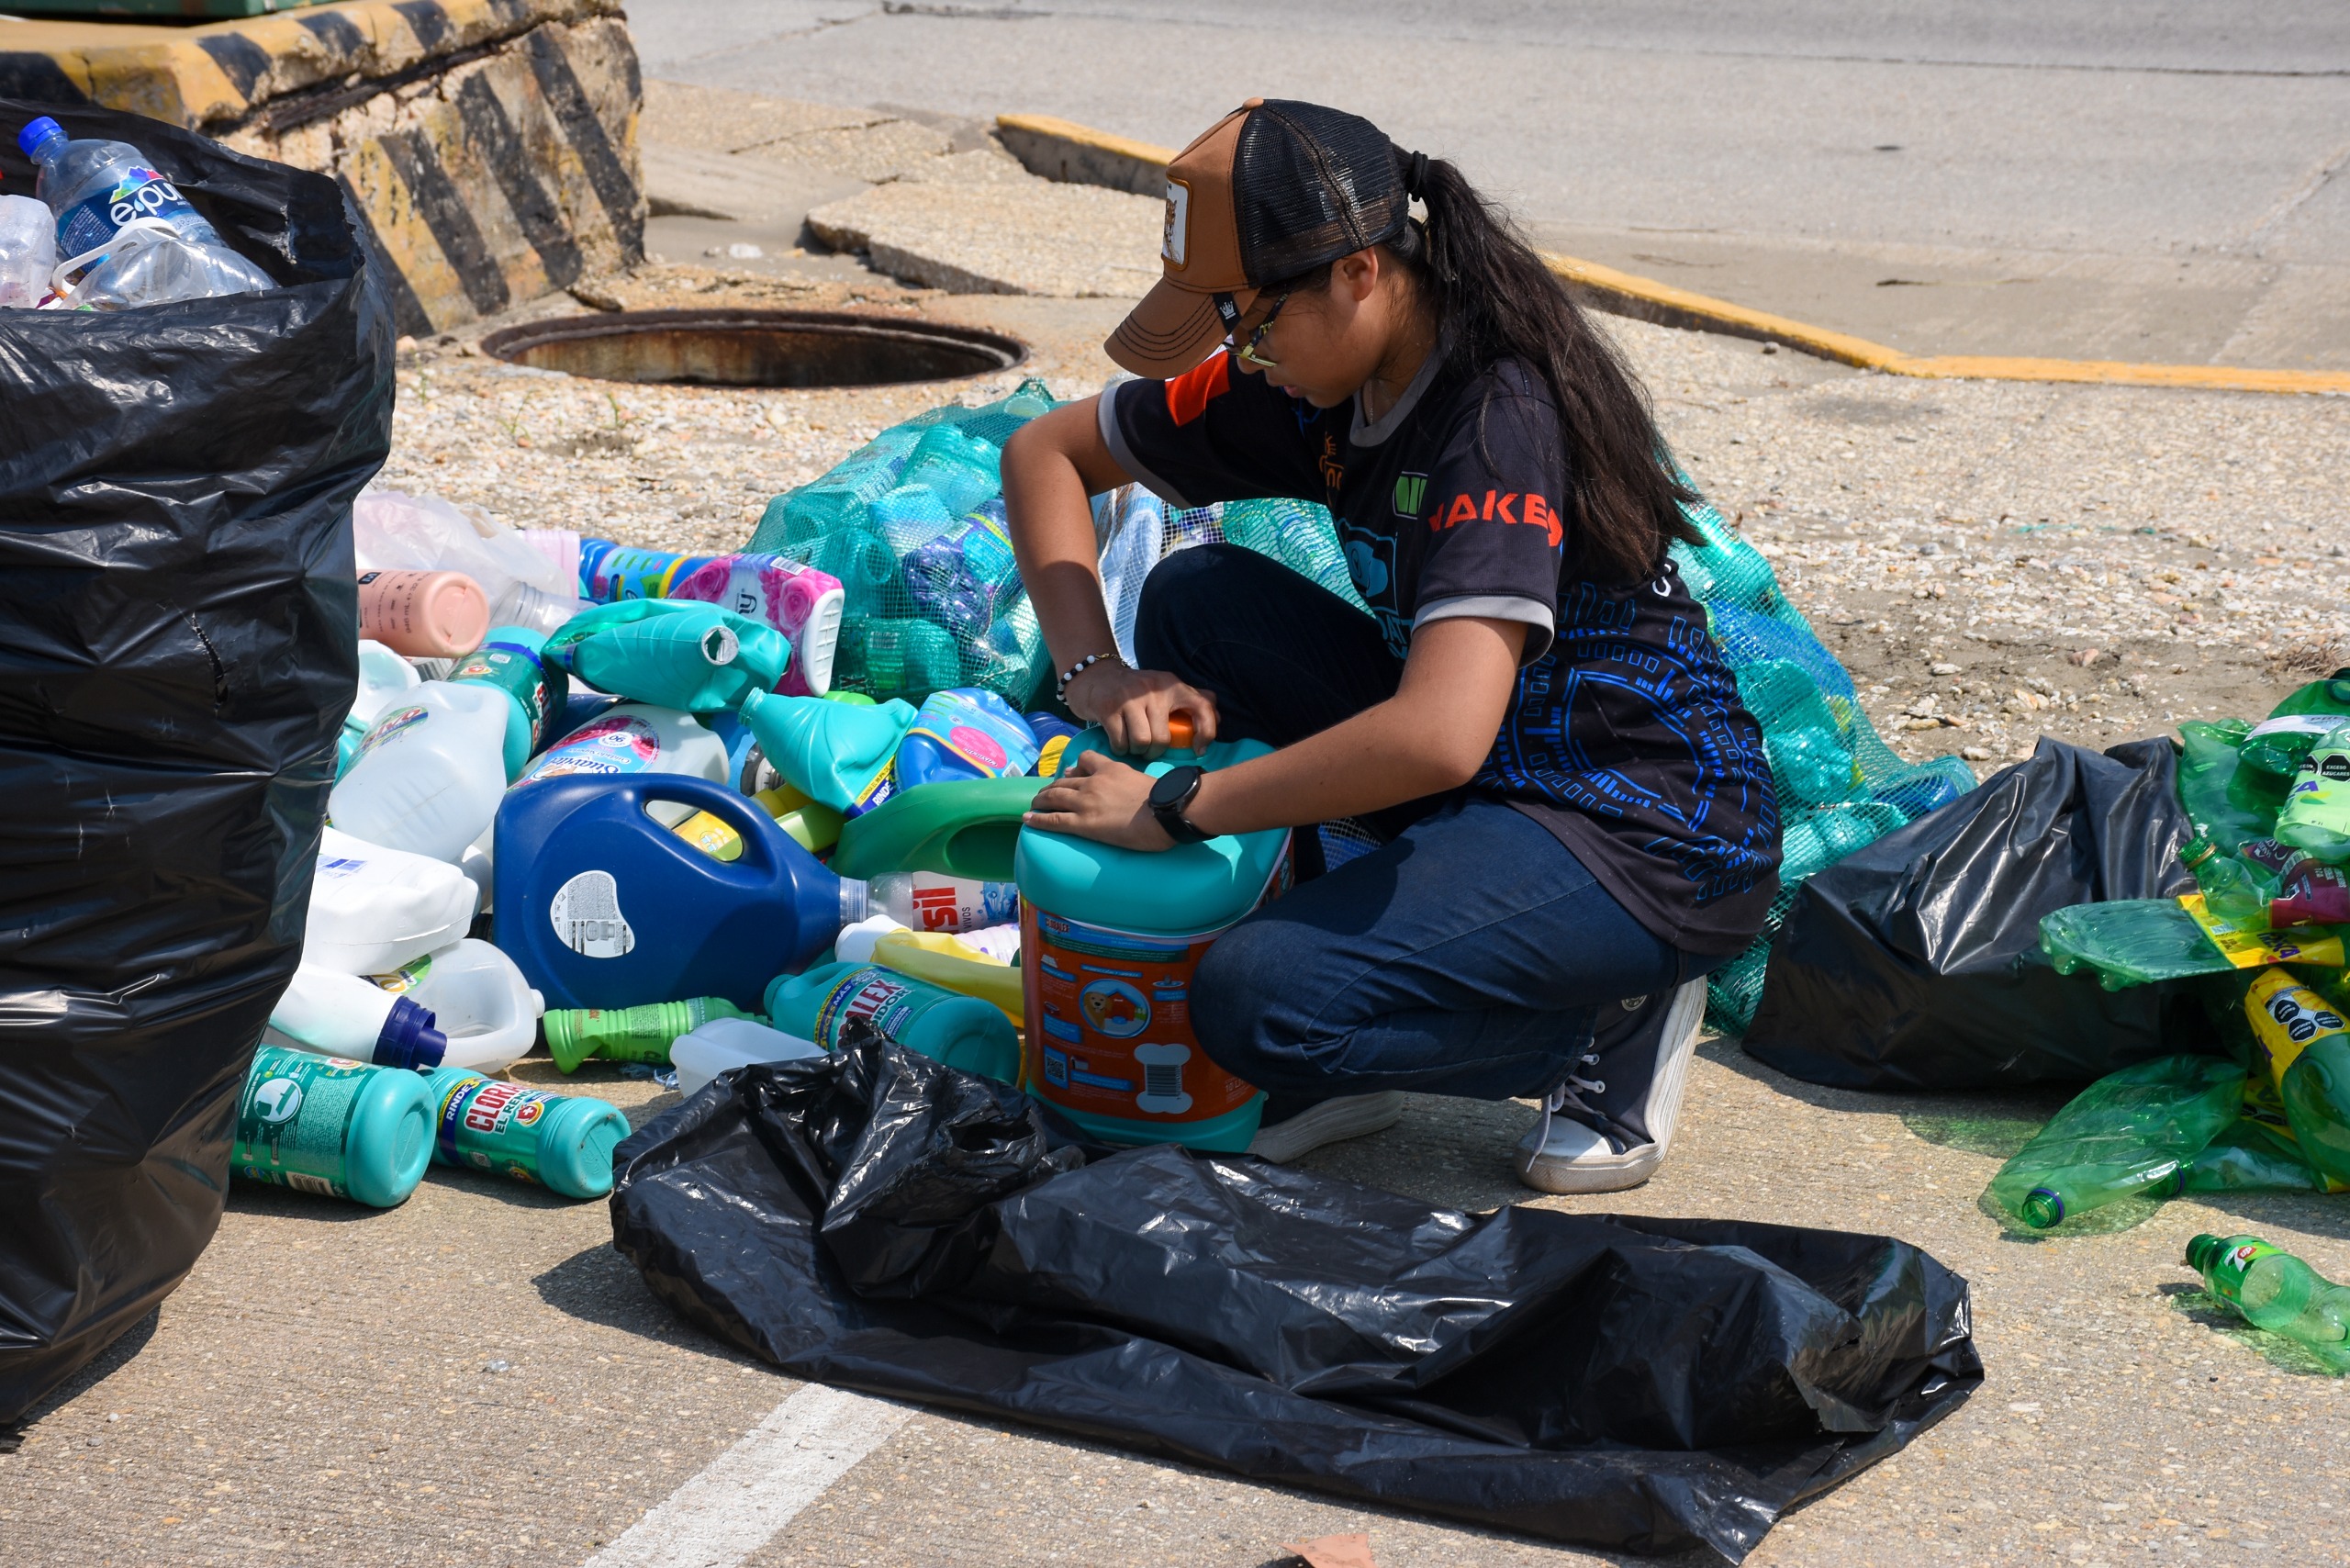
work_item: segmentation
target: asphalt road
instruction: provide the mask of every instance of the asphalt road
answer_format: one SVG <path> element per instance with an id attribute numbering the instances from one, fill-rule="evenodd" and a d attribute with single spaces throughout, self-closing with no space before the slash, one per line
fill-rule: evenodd
<path id="1" fill-rule="evenodd" d="M 2000 353 L 2299 367 L 2350 368 L 2350 7 L 2311 0 L 2274 6 L 1986 3 L 1953 9 L 1817 0 L 1732 6 L 1599 3 L 1238 0 L 857 4 L 848 0 L 633 0 L 629 10 L 648 75 L 824 102 L 966 118 L 1034 110 L 1176 146 L 1248 94 L 1318 98 L 1366 113 L 1404 144 L 1455 159 L 1552 247 L 1697 290 L 1924 352 Z"/>

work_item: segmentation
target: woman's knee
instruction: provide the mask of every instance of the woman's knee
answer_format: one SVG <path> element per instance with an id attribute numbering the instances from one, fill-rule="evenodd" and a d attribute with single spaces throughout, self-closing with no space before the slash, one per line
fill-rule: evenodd
<path id="1" fill-rule="evenodd" d="M 1167 670 L 1194 683 L 1204 677 L 1203 649 L 1210 642 L 1224 635 L 1236 570 L 1247 570 L 1245 562 L 1236 568 L 1233 558 L 1251 554 L 1240 546 L 1217 542 L 1181 550 L 1160 561 L 1146 577 L 1137 604 L 1134 633 L 1136 658 L 1143 667 Z"/>
<path id="2" fill-rule="evenodd" d="M 1262 918 L 1245 921 L 1227 931 L 1209 948 L 1194 976 L 1191 1009 L 1195 1036 L 1207 1055 L 1222 1068 L 1262 1088 L 1293 1087 L 1301 1073 L 1315 1077 L 1316 1041 L 1331 1039 L 1326 1014 L 1339 1000 L 1322 975 L 1314 928 Z"/>

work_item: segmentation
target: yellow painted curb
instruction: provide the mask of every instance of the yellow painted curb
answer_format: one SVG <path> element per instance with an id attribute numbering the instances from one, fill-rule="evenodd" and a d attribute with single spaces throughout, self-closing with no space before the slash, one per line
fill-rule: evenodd
<path id="1" fill-rule="evenodd" d="M 2271 393 L 2350 395 L 2350 373 L 1975 355 L 1916 356 L 1874 342 L 1751 308 L 1577 258 L 1546 253 L 1544 260 L 1579 295 L 1598 308 L 1662 325 L 1778 342 L 1814 356 L 1861 368 L 1909 377 L 2096 384 Z M 1175 152 L 1046 115 L 1013 114 L 998 116 L 999 134 L 1031 170 L 1064 179 L 1085 177 L 1084 171 L 1105 161 L 1135 170 L 1163 170 Z M 1119 179 L 1091 181 L 1136 189 L 1122 168 Z"/>

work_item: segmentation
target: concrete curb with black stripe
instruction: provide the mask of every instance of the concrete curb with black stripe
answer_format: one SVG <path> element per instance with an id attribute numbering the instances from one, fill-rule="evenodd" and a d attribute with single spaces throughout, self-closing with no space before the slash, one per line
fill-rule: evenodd
<path id="1" fill-rule="evenodd" d="M 594 274 L 640 262 L 645 210 L 635 137 L 643 84 L 620 0 L 349 0 L 338 4 L 193 28 L 35 20 L 0 22 L 0 95 L 65 104 L 95 102 L 196 129 L 242 151 L 334 174 L 366 218 L 386 268 L 400 332 L 420 336 L 475 321 Z"/>

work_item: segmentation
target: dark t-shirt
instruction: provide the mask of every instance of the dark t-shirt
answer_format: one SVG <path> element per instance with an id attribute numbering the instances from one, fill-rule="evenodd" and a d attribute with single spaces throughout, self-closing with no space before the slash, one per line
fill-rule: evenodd
<path id="1" fill-rule="evenodd" d="M 1520 621 L 1529 628 L 1512 705 L 1472 789 L 1505 799 L 1552 831 L 1646 928 L 1686 951 L 1708 955 L 1739 951 L 1761 927 L 1776 886 L 1780 825 L 1762 739 L 1694 601 L 1668 559 L 1652 578 L 1617 588 L 1582 578 L 1572 568 L 1575 525 L 1563 443 L 1547 386 L 1515 361 L 1471 375 L 1433 355 L 1392 411 L 1370 423 L 1355 409 L 1319 410 L 1241 371 L 1223 353 L 1177 380 L 1124 382 L 1102 398 L 1102 430 L 1112 453 L 1135 478 L 1177 506 L 1276 496 L 1319 501 L 1332 511 L 1352 577 L 1395 655 L 1406 656 L 1415 627 L 1457 614 Z"/>

